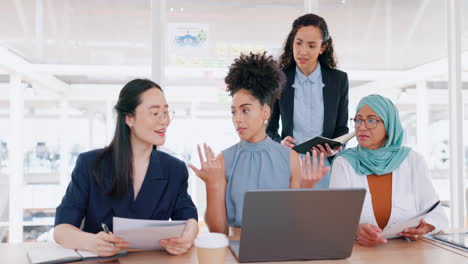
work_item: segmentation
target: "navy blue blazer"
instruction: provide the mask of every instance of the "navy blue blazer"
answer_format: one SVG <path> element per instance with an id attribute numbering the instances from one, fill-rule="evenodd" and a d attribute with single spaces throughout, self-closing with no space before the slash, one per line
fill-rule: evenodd
<path id="1" fill-rule="evenodd" d="M 112 216 L 141 219 L 166 220 L 170 219 L 177 220 L 198 219 L 197 210 L 187 191 L 188 185 L 188 171 L 184 162 L 168 154 L 156 150 L 152 151 L 146 175 L 136 200 L 134 200 L 134 193 L 132 183 L 129 184 L 127 192 L 123 198 L 117 199 L 106 194 L 112 183 L 112 167 L 110 154 L 105 155 L 100 166 L 101 179 L 101 185 L 97 184 L 92 172 L 95 161 L 101 150 L 93 150 L 79 155 L 69 185 L 61 203 L 56 209 L 55 226 L 62 224 L 70 224 L 79 228 L 84 217 L 85 219 L 83 231 L 94 233 L 102 232 L 101 223 L 105 223 L 113 231 Z"/>
<path id="2" fill-rule="evenodd" d="M 349 133 L 348 122 L 348 95 L 349 85 L 346 73 L 338 70 L 325 67 L 321 65 L 322 81 L 324 83 L 323 92 L 324 111 L 323 130 L 323 136 L 329 138 L 333 138 Z M 284 88 L 281 94 L 280 99 L 275 101 L 270 119 L 267 128 L 267 133 L 269 137 L 278 142 L 288 136 L 293 137 L 293 115 L 299 113 L 294 113 L 294 88 L 291 86 L 294 84 L 296 67 L 294 66 L 284 70 L 287 80 Z M 282 127 L 281 136 L 278 132 L 280 115 Z"/>

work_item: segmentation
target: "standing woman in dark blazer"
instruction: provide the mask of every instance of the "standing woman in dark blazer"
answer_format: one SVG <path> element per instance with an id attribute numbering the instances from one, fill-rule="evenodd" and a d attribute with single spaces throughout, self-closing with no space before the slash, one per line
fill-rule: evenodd
<path id="1" fill-rule="evenodd" d="M 108 147 L 83 153 L 79 155 L 63 200 L 56 210 L 54 238 L 57 243 L 67 248 L 91 251 L 100 256 L 112 256 L 130 245 L 121 238 L 103 232 L 101 223 L 105 224 L 112 230 L 112 216 L 129 218 L 163 220 L 188 220 L 182 235 L 178 237 L 156 241 L 170 253 L 176 255 L 183 254 L 191 247 L 198 232 L 197 211 L 187 191 L 188 183 L 188 171 L 184 162 L 166 153 L 156 150 L 155 146 L 164 144 L 166 131 L 174 112 L 169 111 L 167 102 L 161 88 L 155 83 L 149 80 L 136 79 L 126 84 L 121 91 L 115 109 L 118 115 L 114 138 Z M 79 227 L 85 218 L 83 230 Z"/>
<path id="2" fill-rule="evenodd" d="M 280 57 L 280 66 L 286 75 L 287 81 L 280 98 L 275 102 L 270 121 L 267 128 L 268 135 L 277 142 L 291 148 L 298 144 L 316 136 L 323 136 L 329 138 L 334 138 L 348 133 L 348 81 L 347 74 L 336 69 L 336 63 L 332 40 L 325 21 L 322 17 L 314 14 L 306 14 L 296 19 L 286 40 L 283 53 Z M 312 147 L 319 153 L 323 152 L 326 158 L 332 156 L 342 148 L 332 149 L 327 144 L 323 146 Z M 328 188 L 329 182 L 329 174 L 320 181 L 314 188 Z M 278 132 L 280 116 L 282 125 L 281 137 Z"/>

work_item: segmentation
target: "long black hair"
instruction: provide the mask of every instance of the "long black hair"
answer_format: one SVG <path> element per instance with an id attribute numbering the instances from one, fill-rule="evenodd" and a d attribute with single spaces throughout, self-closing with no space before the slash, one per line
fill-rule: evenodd
<path id="1" fill-rule="evenodd" d="M 112 184 L 107 194 L 116 198 L 121 198 L 126 194 L 129 184 L 133 178 L 133 156 L 130 139 L 130 129 L 126 123 L 126 115 L 135 115 L 135 109 L 141 102 L 141 94 L 150 89 L 155 88 L 162 91 L 161 87 L 152 81 L 147 79 L 136 79 L 127 83 L 120 92 L 118 101 L 114 108 L 117 113 L 117 119 L 114 137 L 109 145 L 100 152 L 95 162 L 93 169 L 93 174 L 97 183 L 101 185 L 102 180 L 99 171 L 100 165 L 106 154 L 110 154 L 113 172 Z"/>
<path id="2" fill-rule="evenodd" d="M 285 76 L 272 56 L 267 56 L 265 52 L 261 54 L 255 54 L 251 52 L 249 55 L 241 54 L 239 58 L 236 58 L 230 67 L 227 75 L 225 78 L 225 82 L 227 86 L 227 90 L 230 94 L 232 96 L 238 91 L 242 89 L 249 91 L 252 95 L 254 97 L 259 100 L 262 106 L 266 104 L 272 107 L 273 102 L 278 98 L 285 82 Z"/>
<path id="3" fill-rule="evenodd" d="M 298 18 L 293 22 L 291 30 L 288 36 L 284 45 L 284 50 L 282 54 L 279 59 L 280 61 L 280 66 L 283 70 L 296 65 L 293 53 L 293 47 L 294 39 L 296 35 L 298 30 L 302 27 L 307 26 L 312 26 L 316 27 L 321 30 L 322 36 L 322 46 L 325 46 L 325 50 L 319 55 L 318 60 L 322 66 L 333 69 L 337 68 L 337 61 L 334 54 L 333 41 L 329 33 L 327 25 L 324 19 L 318 15 L 312 14 L 307 14 Z"/>

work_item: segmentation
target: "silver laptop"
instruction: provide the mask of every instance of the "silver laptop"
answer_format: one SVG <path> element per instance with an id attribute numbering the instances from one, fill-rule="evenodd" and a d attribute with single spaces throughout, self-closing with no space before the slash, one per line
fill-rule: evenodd
<path id="1" fill-rule="evenodd" d="M 350 257 L 365 195 L 365 189 L 335 189 L 321 190 L 299 189 L 289 189 L 287 190 L 259 190 L 246 192 L 244 201 L 241 236 L 240 241 L 230 241 L 230 247 L 234 254 L 240 262 L 307 260 L 326 259 L 341 259 Z"/>

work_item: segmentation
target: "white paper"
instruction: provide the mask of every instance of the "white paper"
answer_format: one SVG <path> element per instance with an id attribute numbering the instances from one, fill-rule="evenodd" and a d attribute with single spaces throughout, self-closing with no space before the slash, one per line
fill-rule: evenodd
<path id="1" fill-rule="evenodd" d="M 438 206 L 440 206 L 439 202 L 435 204 L 429 209 L 408 220 L 391 226 L 387 226 L 380 235 L 382 237 L 386 239 L 401 237 L 397 234 L 408 228 L 414 228 L 418 226 L 420 224 L 420 220 L 426 218 L 426 216 L 430 213 Z"/>
<path id="2" fill-rule="evenodd" d="M 169 238 L 180 237 L 185 227 L 186 221 L 172 221 L 150 220 L 131 219 L 125 218 L 113 217 L 113 229 L 116 236 L 124 238 L 129 244 L 129 249 L 158 250 L 163 249 L 159 242 L 160 239 L 165 239 Z"/>
<path id="3" fill-rule="evenodd" d="M 167 226 L 181 225 L 185 225 L 186 221 L 178 221 L 156 220 L 152 220 L 134 219 L 118 217 L 113 217 L 113 228 L 114 232 L 121 230 L 140 228 L 150 227 Z"/>
<path id="4" fill-rule="evenodd" d="M 92 252 L 83 250 L 77 250 L 77 252 L 83 259 L 92 258 L 98 258 L 99 256 Z"/>

